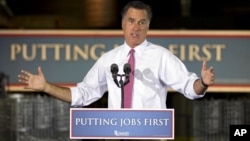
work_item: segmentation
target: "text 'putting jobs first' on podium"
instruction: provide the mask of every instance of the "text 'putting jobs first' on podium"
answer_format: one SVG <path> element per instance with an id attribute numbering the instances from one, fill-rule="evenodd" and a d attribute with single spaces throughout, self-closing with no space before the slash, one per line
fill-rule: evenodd
<path id="1" fill-rule="evenodd" d="M 174 139 L 174 109 L 146 110 L 138 109 L 140 110 L 132 109 L 116 109 L 94 108 L 70 108 L 70 139 L 170 139 L 170 140 Z"/>

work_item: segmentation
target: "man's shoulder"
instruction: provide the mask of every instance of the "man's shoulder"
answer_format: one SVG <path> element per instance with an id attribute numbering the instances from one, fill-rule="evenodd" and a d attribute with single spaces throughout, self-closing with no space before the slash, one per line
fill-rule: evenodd
<path id="1" fill-rule="evenodd" d="M 107 51 L 105 54 L 114 54 L 118 52 L 122 49 L 123 45 L 118 45 L 120 46 L 117 46 Z"/>
<path id="2" fill-rule="evenodd" d="M 120 54 L 118 53 L 122 51 L 121 50 L 123 46 L 124 45 L 120 45 L 118 46 L 113 48 L 109 50 L 102 55 L 102 57 L 107 58 L 108 56 L 108 58 L 116 56 L 118 54 Z"/>
<path id="3" fill-rule="evenodd" d="M 149 49 L 153 49 L 157 51 L 168 52 L 170 51 L 167 49 L 168 48 L 156 43 L 148 42 L 148 45 Z"/>

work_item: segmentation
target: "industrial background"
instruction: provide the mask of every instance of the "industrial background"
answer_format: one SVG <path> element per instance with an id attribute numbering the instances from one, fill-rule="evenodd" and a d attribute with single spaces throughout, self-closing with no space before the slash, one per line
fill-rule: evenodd
<path id="1" fill-rule="evenodd" d="M 121 9 L 128 0 L 124 0 L 120 1 L 116 0 L 76 0 L 72 1 L 68 0 L 21 0 L 23 1 L 15 0 L 0 0 L 0 28 L 7 29 L 83 29 L 120 29 L 121 18 L 120 15 Z M 226 29 L 238 29 L 240 30 L 249 29 L 250 19 L 249 20 L 250 10 L 250 1 L 246 0 L 229 1 L 225 0 L 207 0 L 203 1 L 197 0 L 173 0 L 161 1 L 143 0 L 152 6 L 153 10 L 153 19 L 151 25 L 151 29 L 219 29 L 217 30 Z"/>

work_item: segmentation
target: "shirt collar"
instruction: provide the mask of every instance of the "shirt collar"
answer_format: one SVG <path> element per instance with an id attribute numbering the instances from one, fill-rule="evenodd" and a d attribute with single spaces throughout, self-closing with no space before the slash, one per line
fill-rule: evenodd
<path id="1" fill-rule="evenodd" d="M 148 41 L 146 40 L 144 40 L 141 44 L 135 47 L 134 48 L 136 54 L 141 55 L 142 54 L 144 49 L 147 47 Z M 125 48 L 125 54 L 127 54 L 128 55 L 130 50 L 132 49 L 132 48 L 128 46 L 129 45 L 125 42 L 124 44 Z"/>

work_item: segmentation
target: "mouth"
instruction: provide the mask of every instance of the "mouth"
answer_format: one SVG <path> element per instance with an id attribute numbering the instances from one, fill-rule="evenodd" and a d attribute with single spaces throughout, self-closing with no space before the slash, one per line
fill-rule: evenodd
<path id="1" fill-rule="evenodd" d="M 137 33 L 131 33 L 131 36 L 134 37 L 139 37 L 139 34 Z"/>

